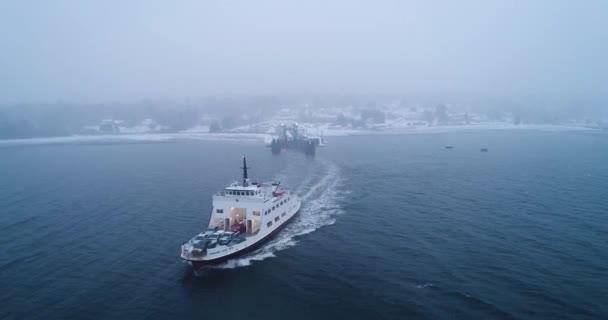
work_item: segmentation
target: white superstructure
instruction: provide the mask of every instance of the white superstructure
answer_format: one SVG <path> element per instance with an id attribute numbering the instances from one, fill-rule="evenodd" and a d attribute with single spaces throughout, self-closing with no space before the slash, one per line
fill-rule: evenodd
<path id="1" fill-rule="evenodd" d="M 190 261 L 195 271 L 206 265 L 222 262 L 241 253 L 252 250 L 263 241 L 268 239 L 290 221 L 297 213 L 301 204 L 297 196 L 289 191 L 280 188 L 280 183 L 263 184 L 251 181 L 247 175 L 246 160 L 243 156 L 243 183 L 234 182 L 220 192 L 213 196 L 213 205 L 211 217 L 207 229 L 182 245 L 181 257 L 185 260 Z"/>

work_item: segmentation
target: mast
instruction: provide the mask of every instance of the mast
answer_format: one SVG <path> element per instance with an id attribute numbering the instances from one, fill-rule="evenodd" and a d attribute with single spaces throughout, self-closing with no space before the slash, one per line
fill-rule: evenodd
<path id="1" fill-rule="evenodd" d="M 246 187 L 248 186 L 248 181 L 247 183 L 248 178 L 247 168 L 248 169 L 246 162 L 246 158 L 244 154 L 243 156 L 243 168 L 242 166 L 243 172 L 243 186 Z"/>

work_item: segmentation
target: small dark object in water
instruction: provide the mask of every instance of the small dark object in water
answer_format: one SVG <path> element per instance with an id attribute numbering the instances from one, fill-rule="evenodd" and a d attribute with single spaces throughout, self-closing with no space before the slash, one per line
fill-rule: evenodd
<path id="1" fill-rule="evenodd" d="M 481 148 L 480 151 L 483 152 L 488 152 L 488 148 Z"/>
<path id="2" fill-rule="evenodd" d="M 449 150 L 453 149 L 453 146 L 451 145 L 447 145 L 446 144 L 445 149 L 449 149 Z"/>

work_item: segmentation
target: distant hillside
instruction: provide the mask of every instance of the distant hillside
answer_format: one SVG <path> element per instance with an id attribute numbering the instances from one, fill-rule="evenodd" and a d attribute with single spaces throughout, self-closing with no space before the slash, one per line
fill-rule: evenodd
<path id="1" fill-rule="evenodd" d="M 231 98 L 209 98 L 179 101 L 165 100 L 143 100 L 137 103 L 69 104 L 61 103 L 8 105 L 0 106 L 0 139 L 63 136 L 78 134 L 120 134 L 191 131 L 202 131 L 221 132 L 250 126 L 269 120 L 279 121 L 286 119 L 311 123 L 327 123 L 353 128 L 381 126 L 385 123 L 405 122 L 408 126 L 423 123 L 435 125 L 455 125 L 473 122 L 499 122 L 533 124 L 581 124 L 591 126 L 604 126 L 608 121 L 608 108 L 601 99 L 571 99 L 567 100 L 533 99 L 522 101 L 479 97 L 418 95 L 411 96 L 323 95 L 291 95 L 278 97 L 270 96 Z"/>

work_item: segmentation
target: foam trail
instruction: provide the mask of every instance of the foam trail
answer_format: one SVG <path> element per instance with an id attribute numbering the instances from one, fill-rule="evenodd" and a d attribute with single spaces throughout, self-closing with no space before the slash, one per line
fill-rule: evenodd
<path id="1" fill-rule="evenodd" d="M 343 213 L 339 204 L 340 200 L 337 189 L 341 185 L 341 180 L 338 167 L 332 163 L 323 163 L 321 170 L 315 177 L 307 179 L 297 191 L 302 202 L 302 206 L 298 215 L 292 223 L 283 230 L 272 240 L 261 248 L 246 256 L 239 258 L 230 260 L 225 263 L 215 266 L 212 268 L 229 269 L 251 265 L 251 261 L 260 261 L 269 258 L 275 257 L 275 253 L 293 246 L 297 245 L 297 237 L 311 233 L 320 228 L 335 223 L 336 217 Z"/>

